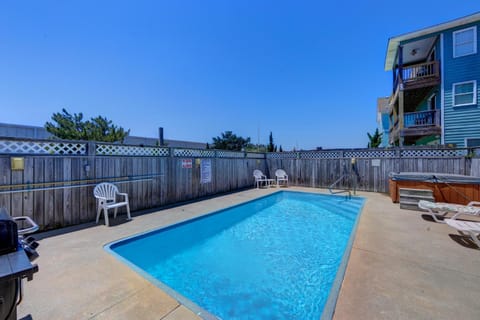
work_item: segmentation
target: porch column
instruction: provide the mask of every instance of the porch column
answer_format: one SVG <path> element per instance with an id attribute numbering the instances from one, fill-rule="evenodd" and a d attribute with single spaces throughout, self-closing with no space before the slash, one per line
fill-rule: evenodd
<path id="1" fill-rule="evenodd" d="M 402 130 L 404 127 L 404 96 L 403 85 L 400 86 L 402 86 L 399 91 L 398 96 L 398 103 L 399 109 L 398 120 L 398 124 L 399 132 L 398 130 L 399 138 L 399 145 L 402 147 L 404 144 L 404 138 L 402 134 Z"/>

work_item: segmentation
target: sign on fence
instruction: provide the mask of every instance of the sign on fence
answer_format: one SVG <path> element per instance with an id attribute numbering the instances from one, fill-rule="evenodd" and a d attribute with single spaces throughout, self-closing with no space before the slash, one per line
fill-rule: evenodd
<path id="1" fill-rule="evenodd" d="M 192 159 L 182 159 L 182 168 L 187 169 L 191 169 L 192 167 Z"/>
<path id="2" fill-rule="evenodd" d="M 201 159 L 200 169 L 200 173 L 201 179 L 200 179 L 202 184 L 209 183 L 211 182 L 212 171 L 211 170 L 211 159 Z"/>

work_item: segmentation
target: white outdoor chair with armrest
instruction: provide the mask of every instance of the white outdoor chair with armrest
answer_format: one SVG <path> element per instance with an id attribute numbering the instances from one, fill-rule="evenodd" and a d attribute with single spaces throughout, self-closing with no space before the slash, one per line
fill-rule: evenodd
<path id="1" fill-rule="evenodd" d="M 284 170 L 282 169 L 277 169 L 275 172 L 277 187 L 279 186 L 281 181 L 285 182 L 285 186 L 288 186 L 288 176 Z"/>
<path id="2" fill-rule="evenodd" d="M 269 182 L 269 179 L 267 179 L 266 175 L 264 175 L 262 171 L 257 169 L 253 171 L 253 175 L 255 179 L 255 184 L 256 188 L 259 188 L 262 182 L 267 186 Z"/>
<path id="3" fill-rule="evenodd" d="M 126 205 L 127 213 L 127 220 L 131 220 L 130 210 L 129 206 L 128 193 L 120 193 L 118 189 L 114 184 L 108 183 L 99 183 L 94 189 L 94 195 L 97 200 L 97 210 L 96 223 L 98 223 L 100 215 L 102 210 L 104 211 L 105 224 L 109 227 L 108 210 L 114 208 L 114 218 L 116 218 L 118 208 Z M 124 197 L 124 201 L 117 201 L 117 196 Z"/>

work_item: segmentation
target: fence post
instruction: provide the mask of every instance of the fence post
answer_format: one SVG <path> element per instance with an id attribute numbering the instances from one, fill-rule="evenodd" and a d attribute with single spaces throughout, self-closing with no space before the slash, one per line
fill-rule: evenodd
<path id="1" fill-rule="evenodd" d="M 95 156 L 96 154 L 96 143 L 93 141 L 88 141 L 87 146 L 87 155 L 90 156 Z"/>

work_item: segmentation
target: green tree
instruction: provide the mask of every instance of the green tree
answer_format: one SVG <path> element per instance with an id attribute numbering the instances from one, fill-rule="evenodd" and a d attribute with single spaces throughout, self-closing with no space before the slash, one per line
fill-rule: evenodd
<path id="1" fill-rule="evenodd" d="M 221 133 L 221 136 L 214 137 L 212 144 L 213 148 L 218 149 L 240 151 L 248 146 L 250 142 L 250 137 L 246 138 L 241 137 L 236 135 L 231 131 L 226 131 L 223 133 Z"/>
<path id="2" fill-rule="evenodd" d="M 382 139 L 382 134 L 380 133 L 379 132 L 377 127 L 373 135 L 367 132 L 368 137 L 370 141 L 367 147 L 370 148 L 377 148 L 381 145 Z"/>
<path id="3" fill-rule="evenodd" d="M 282 146 L 280 144 L 279 148 L 279 152 L 283 152 Z"/>
<path id="4" fill-rule="evenodd" d="M 267 146 L 263 144 L 254 144 L 250 143 L 246 146 L 245 146 L 244 150 L 248 152 L 267 152 Z"/>
<path id="5" fill-rule="evenodd" d="M 269 152 L 273 152 L 276 151 L 276 147 L 274 143 L 273 136 L 272 132 L 270 132 L 269 139 L 269 143 L 267 147 L 267 151 Z"/>
<path id="6" fill-rule="evenodd" d="M 62 113 L 53 113 L 52 118 L 53 122 L 46 122 L 45 127 L 48 132 L 61 139 L 82 140 L 90 140 L 108 142 L 114 142 L 118 141 L 123 142 L 124 138 L 129 134 L 129 130 L 125 131 L 122 127 L 118 127 L 105 117 L 99 116 L 88 121 L 84 121 L 82 113 L 71 115 L 66 109 L 62 109 Z"/>

